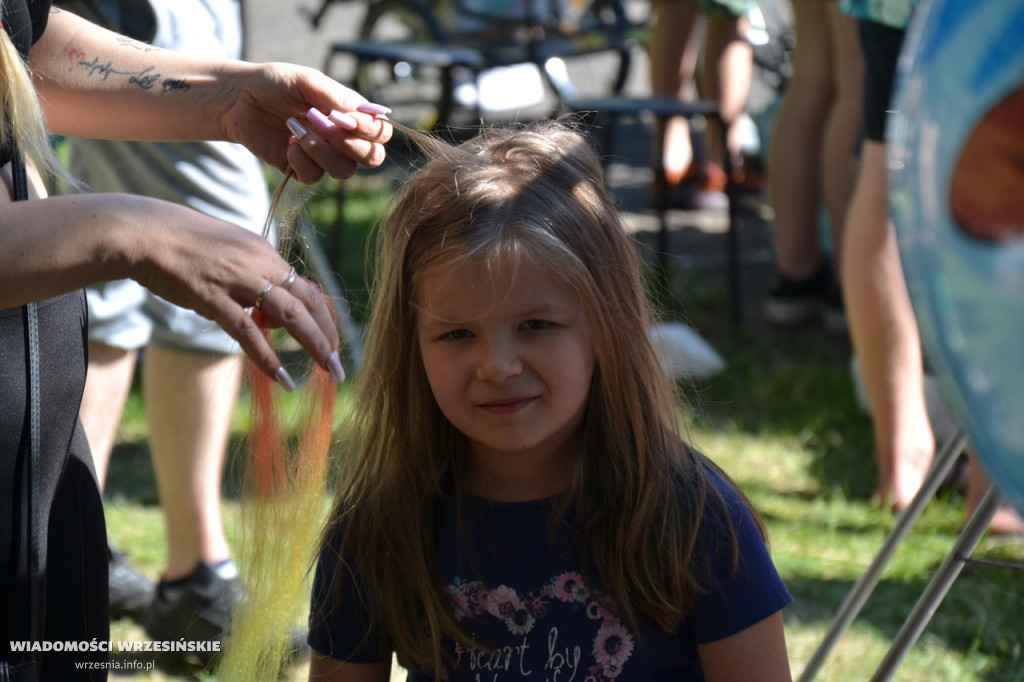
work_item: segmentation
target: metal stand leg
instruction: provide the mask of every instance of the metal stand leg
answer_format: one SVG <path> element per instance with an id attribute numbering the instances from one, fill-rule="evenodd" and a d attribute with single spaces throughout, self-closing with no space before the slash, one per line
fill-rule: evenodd
<path id="1" fill-rule="evenodd" d="M 1001 502 L 1001 495 L 993 485 L 988 491 L 958 538 L 953 548 L 942 563 L 898 634 L 893 644 L 872 678 L 872 682 L 883 682 L 889 680 L 922 633 L 988 527 Z"/>
<path id="2" fill-rule="evenodd" d="M 721 133 L 721 142 L 724 153 L 724 170 L 727 179 L 725 192 L 727 196 L 728 225 L 726 239 L 727 267 L 728 284 L 730 291 L 730 311 L 732 320 L 737 329 L 742 329 L 744 320 L 744 303 L 742 277 L 740 263 L 741 257 L 740 230 L 741 224 L 739 206 L 739 193 L 733 177 L 734 171 L 732 157 L 728 143 L 728 128 L 720 115 L 716 117 Z"/>
<path id="3" fill-rule="evenodd" d="M 920 489 L 906 510 L 901 514 L 869 567 L 855 584 L 840 607 L 828 631 L 802 673 L 798 682 L 811 682 L 825 662 L 836 644 L 855 619 L 880 579 L 897 546 L 904 538 L 936 493 L 939 487 L 967 445 L 967 438 L 962 428 L 958 428 L 937 455 Z"/>

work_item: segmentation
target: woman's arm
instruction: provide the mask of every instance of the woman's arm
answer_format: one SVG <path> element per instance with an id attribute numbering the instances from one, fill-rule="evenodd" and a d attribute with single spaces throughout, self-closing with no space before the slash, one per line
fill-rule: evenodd
<path id="1" fill-rule="evenodd" d="M 282 364 L 245 309 L 254 305 L 265 284 L 281 285 L 289 275 L 290 266 L 258 235 L 174 203 L 123 194 L 86 194 L 13 202 L 0 191 L 0 309 L 47 298 L 97 282 L 121 278 L 133 278 L 168 300 L 193 309 L 215 321 L 235 338 L 263 371 L 273 377 Z M 299 277 L 288 291 L 277 285 L 267 293 L 259 309 L 273 323 L 283 325 L 319 365 L 328 369 L 329 358 L 338 347 L 338 337 L 328 305 L 314 287 Z M 37 178 L 33 194 L 40 197 L 41 191 Z M 9 166 L 0 170 L 0 177 L 9 175 Z"/>
<path id="2" fill-rule="evenodd" d="M 345 663 L 323 655 L 314 650 L 311 656 L 309 672 L 309 682 L 386 682 L 390 679 L 391 663 L 367 664 Z"/>
<path id="3" fill-rule="evenodd" d="M 56 133 L 82 137 L 146 140 L 226 140 L 243 143 L 256 155 L 282 171 L 292 168 L 303 182 L 315 182 L 326 172 L 337 177 L 350 177 L 357 165 L 376 166 L 384 160 L 383 144 L 390 137 L 391 127 L 385 120 L 355 111 L 366 99 L 314 69 L 288 64 L 256 64 L 239 61 L 201 58 L 154 47 L 120 36 L 65 11 L 54 9 L 50 15 L 47 28 L 30 53 L 32 73 L 44 107 L 49 127 Z M 316 127 L 304 117 L 312 107 L 327 115 L 333 111 L 345 112 L 353 130 L 338 126 L 329 132 Z M 285 122 L 290 118 L 298 119 L 310 133 L 295 144 Z"/>
<path id="4" fill-rule="evenodd" d="M 789 666 L 781 610 L 732 636 L 706 644 L 697 645 L 706 682 L 747 682 L 753 680 L 760 682 L 790 682 L 792 678 Z"/>

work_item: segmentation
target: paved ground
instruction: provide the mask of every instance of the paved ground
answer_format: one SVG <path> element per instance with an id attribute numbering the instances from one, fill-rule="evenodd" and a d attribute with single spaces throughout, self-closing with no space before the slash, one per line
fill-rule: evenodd
<path id="1" fill-rule="evenodd" d="M 365 10 L 365 0 L 350 0 L 335 3 L 325 15 L 324 22 L 319 29 L 314 29 L 308 19 L 320 6 L 322 0 L 243 0 L 247 37 L 246 58 L 256 61 L 288 61 L 317 67 L 321 65 L 329 41 L 354 37 Z"/>

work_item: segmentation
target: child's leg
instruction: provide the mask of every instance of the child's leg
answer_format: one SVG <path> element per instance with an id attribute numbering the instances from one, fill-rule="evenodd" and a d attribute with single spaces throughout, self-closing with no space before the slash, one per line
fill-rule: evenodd
<path id="1" fill-rule="evenodd" d="M 923 388 L 923 364 L 917 327 L 899 259 L 894 230 L 888 216 L 885 144 L 868 139 L 864 146 L 861 171 L 848 214 L 842 254 L 841 276 L 854 349 L 859 359 L 871 412 L 879 477 L 876 493 L 883 504 L 891 504 L 894 510 L 900 511 L 910 504 L 924 479 L 934 452 L 934 440 L 927 414 Z"/>
<path id="2" fill-rule="evenodd" d="M 746 106 L 751 88 L 753 75 L 753 50 L 746 37 L 749 22 L 746 15 L 732 16 L 714 14 L 708 17 L 708 28 L 704 54 L 704 75 L 701 82 L 702 98 L 718 102 L 720 115 L 726 127 L 726 150 L 722 146 L 722 133 L 716 121 L 709 122 L 708 137 L 708 158 L 721 167 L 725 167 L 726 153 L 730 155 L 734 167 L 742 166 L 742 144 L 739 128 L 735 125 Z"/>
<path id="3" fill-rule="evenodd" d="M 696 18 L 701 15 L 695 0 L 658 0 L 655 5 L 655 17 L 649 47 L 651 87 L 653 94 L 674 96 L 683 100 L 692 98 L 694 90 L 694 80 L 700 49 L 700 33 Z M 692 163 L 693 153 L 688 122 L 685 118 L 677 117 L 668 120 L 665 124 L 662 155 L 662 167 L 668 184 L 679 184 Z"/>
<path id="4" fill-rule="evenodd" d="M 798 42 L 794 51 L 793 74 L 777 113 L 771 134 L 768 159 L 768 176 L 774 219 L 776 267 L 780 274 L 793 280 L 808 280 L 822 268 L 823 255 L 818 226 L 819 207 L 822 187 L 822 154 L 819 142 L 824 136 L 835 91 L 833 80 L 834 51 L 827 29 L 826 3 L 819 0 L 793 0 L 794 19 Z"/>
<path id="5" fill-rule="evenodd" d="M 858 150 L 863 130 L 863 99 L 864 59 L 859 39 L 856 20 L 840 11 L 837 2 L 818 3 L 828 15 L 833 47 L 834 88 L 832 104 L 824 136 L 823 191 L 833 242 L 837 251 L 842 243 L 846 215 L 856 182 L 859 160 Z"/>

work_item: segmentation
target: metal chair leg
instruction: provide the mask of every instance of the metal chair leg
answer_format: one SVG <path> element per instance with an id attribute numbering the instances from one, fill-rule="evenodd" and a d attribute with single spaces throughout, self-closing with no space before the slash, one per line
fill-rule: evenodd
<path id="1" fill-rule="evenodd" d="M 1002 496 L 993 485 L 988 491 L 962 531 L 952 549 L 934 575 L 931 581 L 905 622 L 882 662 L 871 679 L 872 682 L 883 682 L 890 680 L 905 656 L 913 646 L 926 627 L 988 527 L 1002 500 Z"/>
<path id="2" fill-rule="evenodd" d="M 962 428 L 957 428 L 937 455 L 920 489 L 906 510 L 900 515 L 871 564 L 854 585 L 841 605 L 829 629 L 799 678 L 798 682 L 811 682 L 815 677 L 842 636 L 858 615 L 879 581 L 896 548 L 905 537 L 933 497 L 967 444 L 967 437 Z"/>

